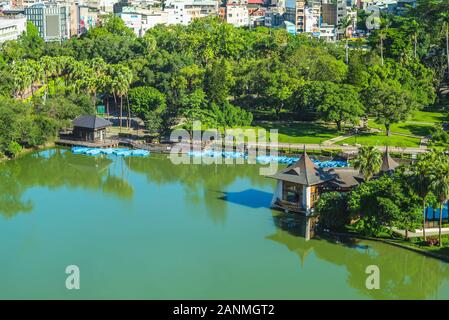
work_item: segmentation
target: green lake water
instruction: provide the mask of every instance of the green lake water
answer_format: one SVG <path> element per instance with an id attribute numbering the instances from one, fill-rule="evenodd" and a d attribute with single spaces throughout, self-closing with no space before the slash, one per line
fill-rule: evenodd
<path id="1" fill-rule="evenodd" d="M 259 175 L 259 167 L 255 165 L 173 165 L 166 155 L 153 154 L 149 157 L 110 158 L 75 155 L 65 149 L 51 149 L 29 154 L 17 160 L 0 163 L 0 299 L 22 298 L 33 299 L 59 298 L 64 299 L 122 298 L 145 299 L 382 299 L 390 298 L 449 299 L 449 264 L 402 249 L 376 242 L 335 243 L 325 240 L 304 241 L 298 234 L 300 222 L 295 216 L 268 209 L 275 182 Z M 77 265 L 80 269 L 81 290 L 66 290 L 67 265 Z M 367 290 L 365 268 L 376 264 L 380 270 L 380 290 Z"/>

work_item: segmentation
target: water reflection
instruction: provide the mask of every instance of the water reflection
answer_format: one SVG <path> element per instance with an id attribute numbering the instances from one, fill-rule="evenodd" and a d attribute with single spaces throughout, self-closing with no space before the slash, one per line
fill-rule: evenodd
<path id="1" fill-rule="evenodd" d="M 106 193 L 110 193 L 121 198 L 130 198 L 133 194 L 133 187 L 122 177 L 119 170 L 111 170 L 112 160 L 105 157 L 92 157 L 75 155 L 63 149 L 50 149 L 28 155 L 16 161 L 8 161 L 0 163 L 0 213 L 5 217 L 10 218 L 19 213 L 31 212 L 33 208 L 33 201 L 24 199 L 24 194 L 26 190 L 32 187 L 46 187 L 50 189 L 54 189 L 62 187 L 79 188 L 94 190 L 100 190 Z"/>
<path id="2" fill-rule="evenodd" d="M 149 158 L 124 158 L 92 157 L 73 154 L 62 149 L 51 149 L 50 151 L 31 154 L 18 160 L 0 163 L 0 213 L 9 219 L 18 213 L 33 212 L 33 202 L 26 198 L 26 191 L 33 187 L 44 187 L 51 189 L 64 187 L 85 189 L 111 195 L 122 200 L 133 199 L 135 192 L 134 187 L 148 188 L 148 184 L 139 184 L 139 179 L 143 176 L 152 184 L 174 186 L 171 190 L 183 192 L 186 200 L 183 204 L 185 213 L 193 215 L 203 211 L 207 212 L 207 218 L 215 224 L 225 224 L 230 206 L 238 212 L 249 211 L 265 214 L 268 219 L 272 212 L 275 231 L 266 237 L 268 241 L 273 241 L 286 248 L 294 255 L 298 257 L 297 268 L 303 270 L 308 263 L 318 268 L 320 272 L 335 272 L 325 262 L 345 269 L 346 284 L 357 290 L 361 296 L 380 299 L 395 298 L 437 298 L 439 288 L 442 283 L 449 281 L 449 265 L 406 250 L 375 242 L 361 242 L 350 239 L 344 242 L 333 239 L 312 240 L 307 242 L 302 238 L 304 230 L 304 220 L 294 213 L 288 214 L 268 210 L 273 182 L 259 175 L 258 166 L 232 165 L 209 166 L 205 165 L 173 165 L 165 156 L 153 155 Z M 381 272 L 381 290 L 366 290 L 365 285 L 366 276 L 365 268 L 369 265 L 378 265 Z M 263 246 L 261 251 L 271 253 L 262 239 L 266 229 L 257 229 L 258 236 L 253 237 L 255 245 Z M 234 225 L 229 222 L 227 231 L 235 231 L 234 235 L 240 235 L 241 230 L 236 230 Z M 232 253 L 235 249 L 232 244 L 228 247 L 222 247 Z M 161 200 L 168 195 L 160 194 Z M 273 226 L 269 220 L 269 230 Z M 199 210 L 203 205 L 206 210 Z M 322 282 L 319 286 L 326 287 Z M 259 248 L 254 248 L 256 253 Z"/>
<path id="3" fill-rule="evenodd" d="M 224 164 L 220 165 L 207 165 L 187 164 L 173 165 L 167 156 L 153 156 L 146 158 L 135 157 L 126 159 L 126 163 L 130 170 L 137 172 L 147 177 L 148 181 L 160 185 L 177 183 L 182 185 L 186 201 L 189 206 L 204 204 L 210 219 L 215 223 L 224 224 L 227 218 L 227 203 L 222 192 L 224 190 L 239 179 L 245 179 L 255 188 L 269 185 L 272 182 L 260 175 L 258 165 L 238 165 L 232 164 L 228 165 Z M 238 195 L 231 194 L 232 200 L 237 200 Z M 254 199 L 259 203 L 266 198 L 266 194 L 264 199 Z"/>
<path id="4" fill-rule="evenodd" d="M 291 251 L 298 256 L 302 267 L 311 259 L 310 263 L 315 263 L 313 256 L 336 265 L 345 267 L 348 273 L 346 281 L 348 285 L 358 290 L 361 295 L 376 299 L 419 299 L 448 298 L 437 295 L 441 284 L 449 279 L 449 264 L 400 248 L 373 241 L 361 241 L 354 239 L 315 239 L 307 241 L 300 237 L 298 225 L 302 222 L 282 213 L 274 215 L 273 220 L 278 227 L 275 233 L 268 236 L 266 238 L 286 246 Z M 370 265 L 377 265 L 380 270 L 380 290 L 368 290 L 365 286 L 367 275 L 364 270 Z"/>

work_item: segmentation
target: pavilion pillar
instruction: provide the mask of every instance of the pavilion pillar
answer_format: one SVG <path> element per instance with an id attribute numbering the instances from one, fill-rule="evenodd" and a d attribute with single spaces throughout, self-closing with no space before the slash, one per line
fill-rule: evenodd
<path id="1" fill-rule="evenodd" d="M 306 215 L 308 215 L 311 207 L 311 187 L 309 186 L 303 185 L 303 193 L 302 202 L 302 206 L 305 210 L 306 211 Z"/>
<path id="2" fill-rule="evenodd" d="M 277 200 L 278 199 L 283 199 L 283 182 L 282 180 L 278 180 L 276 186 L 276 188 L 271 201 L 271 205 L 272 207 Z"/>

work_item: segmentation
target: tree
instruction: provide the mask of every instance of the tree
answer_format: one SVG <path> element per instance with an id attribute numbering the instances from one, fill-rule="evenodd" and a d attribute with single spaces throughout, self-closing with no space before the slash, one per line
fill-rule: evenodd
<path id="1" fill-rule="evenodd" d="M 348 194 L 344 193 L 334 192 L 327 192 L 322 194 L 315 207 L 315 209 L 319 214 L 319 220 L 320 226 L 334 230 L 340 230 L 350 223 L 350 217 L 349 212 L 347 206 L 348 198 Z"/>
<path id="2" fill-rule="evenodd" d="M 414 58 L 417 59 L 418 40 L 418 36 L 420 28 L 420 26 L 416 19 L 411 19 L 410 23 L 409 24 L 409 28 L 412 34 L 414 53 Z"/>
<path id="3" fill-rule="evenodd" d="M 379 172 L 381 167 L 382 161 L 382 157 L 380 151 L 373 146 L 362 146 L 359 150 L 357 157 L 354 162 L 354 167 L 359 170 L 364 177 L 365 181 L 369 181 L 373 176 Z"/>
<path id="4" fill-rule="evenodd" d="M 234 82 L 234 79 L 232 75 L 231 65 L 223 57 L 222 59 L 214 61 L 211 67 L 206 70 L 205 81 L 205 91 L 207 95 L 210 102 L 214 102 L 220 104 L 226 101 L 228 98 L 230 90 Z"/>
<path id="5" fill-rule="evenodd" d="M 439 157 L 431 177 L 432 182 L 431 187 L 433 193 L 436 197 L 438 201 L 440 206 L 439 211 L 439 242 L 440 248 L 442 245 L 442 240 L 441 233 L 442 223 L 443 205 L 448 201 L 449 197 L 449 162 L 447 156 L 443 155 Z"/>
<path id="6" fill-rule="evenodd" d="M 354 226 L 356 230 L 364 234 L 372 236 L 379 236 L 382 232 L 391 233 L 392 226 L 406 231 L 406 238 L 408 235 L 408 230 L 414 230 L 421 220 L 420 205 L 416 197 L 410 190 L 404 182 L 404 178 L 400 172 L 396 171 L 391 175 L 383 175 L 378 179 L 371 180 L 360 185 L 350 193 L 349 197 L 348 204 L 352 217 L 356 222 Z"/>
<path id="7" fill-rule="evenodd" d="M 347 79 L 348 67 L 345 62 L 336 58 L 338 53 L 333 54 L 329 48 L 313 45 L 302 44 L 302 45 L 294 49 L 286 58 L 285 65 L 287 66 L 286 71 L 291 77 L 299 80 L 302 78 L 307 81 L 328 81 L 338 83 L 345 81 Z M 273 67 L 271 71 L 276 70 Z"/>
<path id="8" fill-rule="evenodd" d="M 120 106 L 119 121 L 120 131 L 122 128 L 123 106 L 123 98 L 128 92 L 132 79 L 132 74 L 131 70 L 127 67 L 123 65 L 117 64 L 118 65 L 113 65 L 110 71 L 110 75 L 112 80 L 112 84 L 111 89 L 113 93 L 114 97 L 120 97 Z M 130 111 L 128 107 L 128 124 L 129 126 Z"/>
<path id="9" fill-rule="evenodd" d="M 408 181 L 410 182 L 411 186 L 415 192 L 420 198 L 422 202 L 423 214 L 423 218 L 422 225 L 424 242 L 426 239 L 425 229 L 426 221 L 426 205 L 428 196 L 431 191 L 432 179 L 432 174 L 435 164 L 437 160 L 437 155 L 434 151 L 430 153 L 426 153 L 419 155 L 418 159 L 413 165 L 408 168 L 407 175 Z"/>
<path id="10" fill-rule="evenodd" d="M 384 125 L 388 137 L 390 134 L 390 129 L 391 125 L 407 119 L 413 111 L 417 110 L 417 104 L 410 93 L 399 85 L 394 83 L 379 83 L 377 84 L 372 84 L 371 87 L 366 90 L 365 95 L 365 102 L 366 108 L 375 118 L 376 123 Z"/>
<path id="11" fill-rule="evenodd" d="M 360 100 L 359 94 L 353 86 L 345 84 L 335 87 L 335 91 L 330 91 L 326 93 L 323 103 L 318 108 L 318 110 L 322 115 L 325 120 L 335 122 L 339 131 L 342 131 L 342 124 L 349 121 L 355 124 L 364 113 L 364 107 Z"/>
<path id="12" fill-rule="evenodd" d="M 384 66 L 384 41 L 386 38 L 387 33 L 390 22 L 388 18 L 386 19 L 381 19 L 380 28 L 378 34 L 378 35 L 380 43 L 381 65 Z"/>
<path id="13" fill-rule="evenodd" d="M 144 119 L 148 113 L 153 113 L 160 116 L 165 110 L 166 106 L 166 100 L 165 95 L 158 90 L 152 87 L 146 86 L 142 86 L 129 89 L 129 97 L 131 105 L 131 111 L 135 114 Z"/>
<path id="14" fill-rule="evenodd" d="M 296 90 L 292 96 L 292 107 L 295 112 L 303 118 L 308 119 L 317 119 L 318 109 L 323 103 L 325 98 L 330 92 L 334 92 L 338 90 L 338 84 L 328 81 L 307 81 Z"/>
<path id="15" fill-rule="evenodd" d="M 439 21 L 440 19 L 442 23 L 445 36 L 446 49 L 447 67 L 447 72 L 448 72 L 447 76 L 449 77 L 449 12 L 447 11 L 442 11 L 439 16 Z M 449 8 L 449 3 L 448 6 Z"/>
<path id="16" fill-rule="evenodd" d="M 115 35 L 122 36 L 131 37 L 129 38 L 134 38 L 135 36 L 134 32 L 128 27 L 126 25 L 123 20 L 119 17 L 111 14 L 104 18 L 103 25 L 102 27 L 107 31 Z"/>
<path id="17" fill-rule="evenodd" d="M 11 156 L 11 158 L 15 158 L 18 154 L 19 155 L 22 150 L 22 148 L 20 144 L 15 141 L 11 141 L 8 146 L 7 150 L 7 155 Z"/>
<path id="18" fill-rule="evenodd" d="M 39 31 L 35 25 L 31 22 L 27 22 L 26 31 L 19 37 L 18 41 L 25 50 L 25 58 L 38 59 L 41 55 L 44 45 L 44 41 L 39 35 Z"/>

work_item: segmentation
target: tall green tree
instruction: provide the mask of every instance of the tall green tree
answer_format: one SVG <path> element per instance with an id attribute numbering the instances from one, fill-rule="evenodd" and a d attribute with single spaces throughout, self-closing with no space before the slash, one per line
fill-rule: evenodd
<path id="1" fill-rule="evenodd" d="M 442 224 L 443 207 L 449 199 L 449 162 L 446 156 L 439 157 L 433 172 L 431 176 L 432 183 L 431 184 L 432 191 L 436 197 L 439 203 L 439 242 L 440 248 L 442 245 L 442 232 L 441 234 Z"/>
<path id="2" fill-rule="evenodd" d="M 205 91 L 208 97 L 210 102 L 220 104 L 225 102 L 228 98 L 230 90 L 235 81 L 233 77 L 230 63 L 223 58 L 213 62 L 211 67 L 206 70 L 205 81 Z"/>
<path id="3" fill-rule="evenodd" d="M 322 114 L 324 120 L 335 122 L 339 131 L 342 131 L 342 124 L 349 122 L 356 124 L 361 116 L 364 114 L 364 107 L 360 100 L 359 94 L 355 88 L 351 85 L 343 84 L 344 85 L 337 86 L 335 91 L 330 91 L 326 93 L 323 103 L 318 107 L 318 111 Z"/>
<path id="4" fill-rule="evenodd" d="M 407 119 L 413 111 L 417 110 L 418 106 L 415 99 L 413 97 L 408 91 L 403 89 L 399 84 L 391 83 L 380 83 L 371 85 L 372 86 L 365 91 L 365 105 L 370 114 L 375 117 L 375 122 L 384 125 L 386 130 L 387 136 L 389 136 L 391 125 Z"/>
<path id="5" fill-rule="evenodd" d="M 432 180 L 432 176 L 437 160 L 437 153 L 432 152 L 430 153 L 426 153 L 419 155 L 418 160 L 412 165 L 408 168 L 407 172 L 407 176 L 415 193 L 419 196 L 422 202 L 423 217 L 422 221 L 423 237 L 426 241 L 426 235 L 425 231 L 426 223 L 426 208 L 427 200 L 428 196 L 431 191 Z"/>

